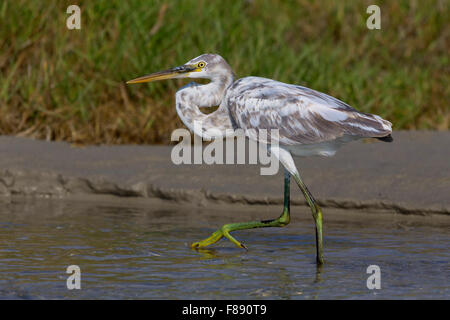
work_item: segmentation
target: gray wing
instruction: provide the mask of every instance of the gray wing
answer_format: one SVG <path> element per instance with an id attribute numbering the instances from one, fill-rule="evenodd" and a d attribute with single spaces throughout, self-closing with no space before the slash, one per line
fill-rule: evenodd
<path id="1" fill-rule="evenodd" d="M 236 127 L 244 129 L 279 129 L 278 143 L 288 145 L 311 144 L 329 141 L 344 137 L 356 138 L 367 137 L 384 137 L 392 132 L 392 124 L 378 116 L 359 112 L 338 99 L 305 87 L 287 84 L 269 79 L 254 77 L 247 77 L 238 80 L 228 89 L 225 99 Z"/>

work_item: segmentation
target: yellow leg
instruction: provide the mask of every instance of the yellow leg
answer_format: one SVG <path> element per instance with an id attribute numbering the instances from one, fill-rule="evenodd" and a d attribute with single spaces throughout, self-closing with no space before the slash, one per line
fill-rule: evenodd
<path id="1" fill-rule="evenodd" d="M 201 241 L 193 243 L 191 246 L 195 249 L 205 247 L 215 243 L 223 237 L 227 238 L 233 243 L 237 246 L 241 248 L 247 249 L 245 245 L 240 242 L 230 235 L 230 232 L 238 230 L 267 227 L 283 227 L 290 222 L 290 174 L 285 170 L 284 189 L 284 207 L 283 212 L 278 219 L 262 221 L 255 221 L 251 222 L 237 223 L 227 224 L 223 226 L 215 232 L 209 237 Z"/>
<path id="2" fill-rule="evenodd" d="M 313 217 L 315 222 L 316 230 L 315 232 L 316 236 L 316 260 L 319 265 L 324 264 L 323 249 L 323 235 L 322 228 L 323 220 L 322 213 L 321 209 L 306 186 L 301 179 L 299 174 L 294 175 L 294 179 L 302 191 L 311 209 Z"/>

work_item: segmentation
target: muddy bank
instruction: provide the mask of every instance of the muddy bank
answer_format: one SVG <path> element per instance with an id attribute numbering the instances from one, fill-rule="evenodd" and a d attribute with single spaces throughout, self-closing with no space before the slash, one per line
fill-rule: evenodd
<path id="1" fill-rule="evenodd" d="M 66 143 L 38 141 L 12 137 L 0 137 L 0 195 L 8 197 L 16 195 L 63 198 L 79 197 L 85 195 L 111 195 L 122 197 L 156 198 L 205 205 L 209 203 L 282 204 L 282 169 L 276 176 L 261 176 L 258 165 L 174 165 L 170 159 L 171 146 L 104 146 L 74 147 Z M 450 132 L 394 132 L 394 143 L 372 142 L 356 142 L 346 145 L 333 158 L 297 158 L 296 163 L 308 187 L 324 207 L 355 209 L 386 210 L 414 214 L 450 214 Z M 306 204 L 299 190 L 292 185 L 292 203 L 297 206 Z"/>

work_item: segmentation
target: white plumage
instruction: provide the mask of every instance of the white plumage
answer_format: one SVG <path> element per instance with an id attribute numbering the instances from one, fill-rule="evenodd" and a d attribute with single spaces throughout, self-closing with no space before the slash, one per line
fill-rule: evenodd
<path id="1" fill-rule="evenodd" d="M 289 223 L 290 179 L 292 175 L 303 193 L 312 211 L 316 226 L 317 263 L 323 264 L 322 223 L 322 211 L 301 179 L 292 156 L 310 156 L 315 155 L 332 156 L 342 144 L 356 139 L 373 137 L 386 141 L 391 141 L 392 124 L 378 116 L 357 111 L 342 101 L 325 94 L 302 86 L 287 84 L 269 79 L 257 77 L 246 77 L 235 81 L 232 69 L 221 56 L 213 54 L 205 54 L 189 61 L 185 65 L 132 80 L 127 83 L 137 83 L 174 78 L 205 78 L 212 81 L 207 84 L 190 83 L 176 93 L 176 110 L 184 124 L 198 135 L 210 139 L 209 131 L 214 130 L 216 136 L 223 137 L 233 134 L 233 129 L 243 129 L 248 138 L 268 145 L 271 150 L 278 158 L 285 168 L 285 190 L 283 214 L 278 219 L 255 222 L 231 224 L 225 225 L 203 241 L 194 243 L 192 248 L 200 248 L 216 242 L 224 236 L 240 247 L 246 247 L 231 236 L 229 231 L 263 227 L 281 227 Z M 202 113 L 199 108 L 220 106 L 215 112 L 208 114 Z M 270 135 L 275 128 L 276 136 Z M 264 129 L 265 135 L 258 134 Z M 198 121 L 202 126 L 195 126 Z"/>
<path id="2" fill-rule="evenodd" d="M 333 156 L 338 148 L 345 143 L 357 139 L 370 137 L 379 138 L 389 136 L 392 131 L 392 124 L 378 116 L 359 112 L 343 102 L 328 95 L 302 86 L 287 84 L 269 79 L 257 77 L 247 77 L 234 81 L 231 69 L 224 67 L 219 59 L 219 65 L 212 70 L 221 70 L 224 77 L 212 77 L 210 84 L 202 85 L 191 83 L 179 90 L 176 96 L 176 105 L 178 114 L 185 125 L 198 135 L 210 139 L 206 131 L 213 128 L 221 132 L 222 137 L 229 135 L 228 129 L 244 129 L 248 138 L 267 144 L 274 141 L 290 153 L 297 156 Z M 219 105 L 218 110 L 210 114 L 203 114 L 198 107 L 209 107 Z M 267 140 L 262 138 L 258 133 L 262 128 L 268 131 Z M 194 128 L 194 120 L 202 123 L 202 133 Z M 276 138 L 269 135 L 271 129 L 277 129 L 279 134 Z M 194 59 L 191 63 L 208 59 L 204 55 Z"/>
<path id="3" fill-rule="evenodd" d="M 245 129 L 279 129 L 279 145 L 299 156 L 321 155 L 328 156 L 333 155 L 337 148 L 344 143 L 356 139 L 370 137 L 386 137 L 392 132 L 392 124 L 378 116 L 359 112 L 343 102 L 330 96 L 308 88 L 283 83 L 269 79 L 254 77 L 247 77 L 238 80 L 227 90 L 224 101 L 238 127 Z"/>

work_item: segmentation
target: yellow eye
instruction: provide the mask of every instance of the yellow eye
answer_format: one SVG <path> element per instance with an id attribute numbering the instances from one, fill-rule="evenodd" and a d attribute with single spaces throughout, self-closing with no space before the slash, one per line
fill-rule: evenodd
<path id="1" fill-rule="evenodd" d="M 205 62 L 199 62 L 197 65 L 198 68 L 202 68 L 205 67 Z"/>

